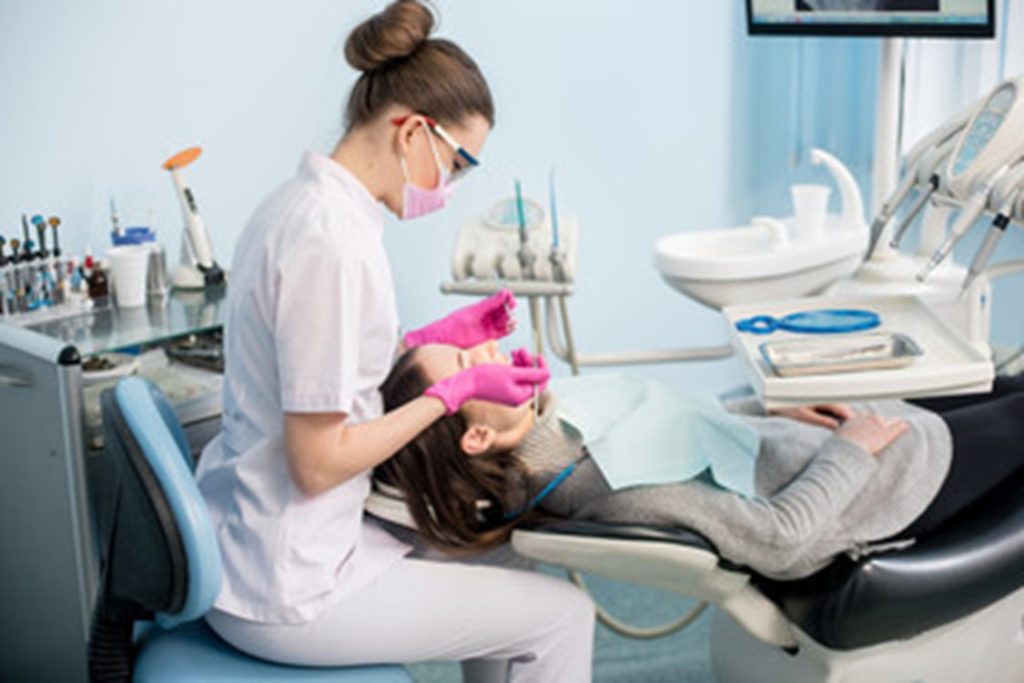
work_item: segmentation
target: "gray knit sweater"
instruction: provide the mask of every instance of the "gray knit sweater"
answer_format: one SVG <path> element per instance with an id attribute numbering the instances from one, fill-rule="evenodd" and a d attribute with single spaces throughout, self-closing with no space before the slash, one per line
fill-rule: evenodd
<path id="1" fill-rule="evenodd" d="M 719 487 L 706 475 L 683 483 L 635 487 L 613 492 L 592 459 L 586 459 L 539 505 L 545 512 L 562 517 L 693 529 L 709 539 L 723 557 L 770 577 L 790 579 L 806 576 L 825 566 L 839 553 L 862 550 L 872 542 L 896 534 L 922 513 L 937 493 L 949 468 L 952 450 L 948 428 L 939 416 L 901 401 L 866 402 L 853 405 L 855 411 L 903 417 L 910 429 L 877 456 L 826 429 L 782 417 L 766 415 L 753 398 L 727 404 L 725 408 L 749 421 L 762 435 L 755 480 L 757 498 L 748 498 Z M 515 450 L 528 469 L 531 494 L 540 489 L 581 453 L 583 442 L 556 417 L 557 399 L 548 393 L 539 421 Z"/>

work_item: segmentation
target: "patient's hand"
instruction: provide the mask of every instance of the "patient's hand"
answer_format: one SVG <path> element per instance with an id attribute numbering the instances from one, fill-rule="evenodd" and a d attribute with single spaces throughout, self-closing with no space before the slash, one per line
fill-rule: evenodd
<path id="1" fill-rule="evenodd" d="M 907 422 L 899 418 L 889 418 L 874 414 L 865 414 L 851 417 L 837 430 L 836 434 L 860 446 L 873 455 L 879 453 L 908 430 Z"/>
<path id="2" fill-rule="evenodd" d="M 794 407 L 769 411 L 769 414 L 778 415 L 834 430 L 841 424 L 854 417 L 854 412 L 849 406 L 842 404 L 822 404 L 820 405 Z"/>

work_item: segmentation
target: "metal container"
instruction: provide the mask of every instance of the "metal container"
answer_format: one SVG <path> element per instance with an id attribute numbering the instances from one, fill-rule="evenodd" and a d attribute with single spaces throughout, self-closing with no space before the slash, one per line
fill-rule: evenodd
<path id="1" fill-rule="evenodd" d="M 161 242 L 153 242 L 149 244 L 150 250 L 147 272 L 147 293 L 149 296 L 160 297 L 166 296 L 168 292 L 168 278 L 165 251 Z"/>

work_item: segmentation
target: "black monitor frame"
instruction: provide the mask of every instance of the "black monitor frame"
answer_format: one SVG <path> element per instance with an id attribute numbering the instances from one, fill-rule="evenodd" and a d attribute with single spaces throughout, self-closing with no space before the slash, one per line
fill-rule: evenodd
<path id="1" fill-rule="evenodd" d="M 995 38 L 995 0 L 986 0 L 989 20 L 986 24 L 968 24 L 960 25 L 921 23 L 917 24 L 908 22 L 899 24 L 846 23 L 778 24 L 755 22 L 752 5 L 755 0 L 746 0 L 748 34 L 753 36 L 762 35 L 791 36 L 849 36 L 872 37 L 917 37 L 948 38 Z"/>

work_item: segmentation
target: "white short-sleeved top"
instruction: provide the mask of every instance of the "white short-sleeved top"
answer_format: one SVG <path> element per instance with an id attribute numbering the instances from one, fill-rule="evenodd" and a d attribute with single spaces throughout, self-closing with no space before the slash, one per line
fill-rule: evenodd
<path id="1" fill-rule="evenodd" d="M 383 413 L 379 388 L 391 366 L 398 341 L 398 323 L 391 272 L 382 241 L 382 207 L 350 172 L 323 154 L 307 152 L 296 176 L 271 195 L 257 210 L 237 242 L 226 305 L 223 431 L 204 449 L 196 476 L 216 529 L 224 564 L 223 585 L 214 607 L 246 619 L 273 624 L 309 621 L 327 606 L 360 588 L 410 549 L 363 517 L 363 506 L 371 484 L 369 471 L 311 500 L 297 490 L 288 472 L 283 436 L 284 412 L 344 412 L 350 425 L 378 417 Z"/>

